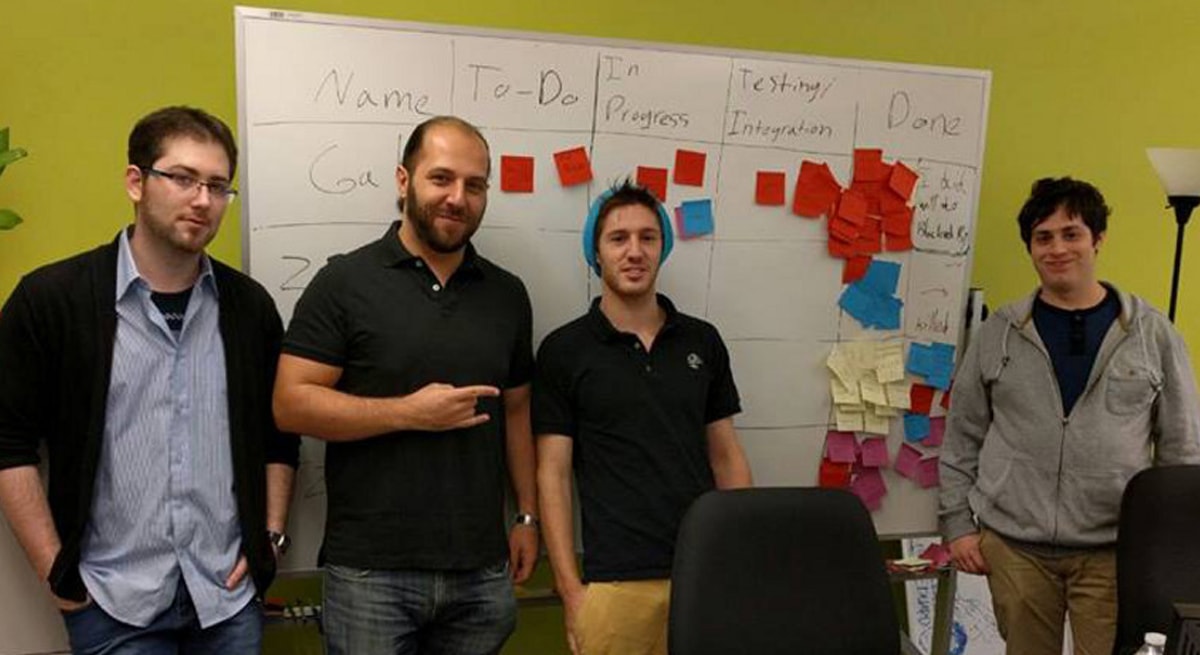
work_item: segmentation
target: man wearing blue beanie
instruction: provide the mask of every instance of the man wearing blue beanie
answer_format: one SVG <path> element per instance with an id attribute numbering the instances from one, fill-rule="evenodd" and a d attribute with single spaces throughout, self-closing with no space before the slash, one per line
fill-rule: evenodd
<path id="1" fill-rule="evenodd" d="M 650 192 L 627 181 L 604 192 L 594 202 L 583 231 L 583 256 L 602 282 L 601 293 L 586 314 L 549 334 L 539 349 L 534 385 L 533 418 L 537 437 L 539 498 L 544 534 L 558 592 L 564 603 L 568 642 L 574 655 L 665 655 L 671 568 L 678 525 L 694 498 L 709 490 L 751 486 L 751 473 L 731 420 L 741 410 L 727 351 L 715 327 L 704 321 L 678 312 L 668 298 L 656 292 L 657 273 L 672 248 L 672 231 L 666 211 Z M 584 575 L 581 579 L 575 560 L 571 484 L 572 467 L 577 480 L 583 523 Z"/>

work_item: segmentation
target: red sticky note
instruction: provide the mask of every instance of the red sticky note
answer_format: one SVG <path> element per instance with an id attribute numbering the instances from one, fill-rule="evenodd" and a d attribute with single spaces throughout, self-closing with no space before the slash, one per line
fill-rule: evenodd
<path id="1" fill-rule="evenodd" d="M 894 466 L 896 472 L 911 479 L 916 479 L 917 471 L 921 458 L 921 452 L 906 443 L 902 443 L 897 454 Z"/>
<path id="2" fill-rule="evenodd" d="M 834 463 L 825 458 L 822 458 L 819 471 L 819 486 L 827 488 L 843 488 L 849 485 L 850 481 L 852 465 L 847 463 Z"/>
<path id="3" fill-rule="evenodd" d="M 588 182 L 593 179 L 593 175 L 587 150 L 581 146 L 575 148 L 555 153 L 554 159 L 562 186 L 571 186 Z"/>
<path id="4" fill-rule="evenodd" d="M 945 426 L 945 417 L 930 418 L 930 427 L 929 436 L 921 441 L 922 445 L 929 447 L 936 447 L 942 445 Z"/>
<path id="5" fill-rule="evenodd" d="M 767 171 L 758 171 L 756 177 L 755 203 L 759 205 L 776 206 L 786 204 L 786 176 L 785 172 Z"/>
<path id="6" fill-rule="evenodd" d="M 952 383 L 951 386 L 942 392 L 940 403 L 942 408 L 948 411 L 950 408 L 951 399 Z"/>
<path id="7" fill-rule="evenodd" d="M 910 199 L 918 179 L 918 175 L 902 163 L 898 162 L 893 166 L 891 174 L 888 180 L 888 187 L 894 191 L 906 201 Z"/>
<path id="8" fill-rule="evenodd" d="M 855 435 L 851 432 L 828 431 L 826 438 L 826 458 L 835 463 L 848 463 L 853 464 L 856 460 L 856 453 L 858 447 Z"/>
<path id="9" fill-rule="evenodd" d="M 859 232 L 858 226 L 846 220 L 839 218 L 831 218 L 828 223 L 828 228 L 830 235 L 834 236 L 843 241 L 852 242 L 857 239 Z"/>
<path id="10" fill-rule="evenodd" d="M 855 255 L 854 249 L 851 243 L 846 240 L 839 239 L 835 236 L 831 235 L 828 240 L 828 250 L 831 256 L 842 258 L 849 258 Z"/>
<path id="11" fill-rule="evenodd" d="M 911 250 L 913 247 L 911 236 L 907 234 L 899 235 L 885 234 L 885 250 L 892 252 Z"/>
<path id="12" fill-rule="evenodd" d="M 804 217 L 815 218 L 832 211 L 838 200 L 842 190 L 836 179 L 826 164 L 807 161 L 802 162 L 795 189 L 793 204 L 793 213 Z"/>
<path id="13" fill-rule="evenodd" d="M 939 458 L 935 456 L 918 461 L 916 469 L 916 476 L 915 480 L 920 488 L 930 488 L 939 485 Z"/>
<path id="14" fill-rule="evenodd" d="M 913 217 L 913 209 L 909 207 L 904 207 L 900 210 L 896 211 L 885 211 L 882 218 L 882 228 L 885 233 L 896 236 L 907 235 L 911 234 L 911 225 Z"/>
<path id="15" fill-rule="evenodd" d="M 860 226 L 866 220 L 868 204 L 866 199 L 861 195 L 852 190 L 849 190 L 842 194 L 838 205 L 837 216 Z"/>
<path id="16" fill-rule="evenodd" d="M 904 210 L 908 208 L 908 202 L 889 188 L 885 188 L 880 195 L 881 209 L 882 214 L 893 213 Z"/>
<path id="17" fill-rule="evenodd" d="M 861 446 L 862 456 L 862 463 L 864 467 L 881 468 L 886 468 L 889 463 L 889 457 L 887 449 L 886 440 L 881 437 L 863 439 L 864 440 Z"/>
<path id="18" fill-rule="evenodd" d="M 501 190 L 505 192 L 522 193 L 532 193 L 534 189 L 534 158 L 527 156 L 501 155 Z"/>
<path id="19" fill-rule="evenodd" d="M 842 280 L 842 284 L 849 284 L 864 277 L 871 261 L 871 257 L 867 256 L 855 256 L 846 260 L 843 267 Z"/>
<path id="20" fill-rule="evenodd" d="M 878 232 L 873 236 L 865 233 L 861 233 L 854 241 L 853 245 L 856 256 L 867 256 L 880 253 L 882 249 Z"/>
<path id="21" fill-rule="evenodd" d="M 637 184 L 651 191 L 659 201 L 665 203 L 667 195 L 668 170 L 664 168 L 649 167 L 637 166 L 636 178 Z"/>
<path id="22" fill-rule="evenodd" d="M 881 182 L 887 180 L 887 167 L 882 161 L 882 149 L 854 149 L 854 170 L 853 177 L 854 181 L 871 182 Z"/>
<path id="23" fill-rule="evenodd" d="M 706 153 L 686 150 L 677 149 L 676 153 L 674 175 L 674 182 L 679 185 L 696 186 L 702 186 L 704 181 Z"/>
<path id="24" fill-rule="evenodd" d="M 910 401 L 911 407 L 910 411 L 915 414 L 921 414 L 928 415 L 931 409 L 934 392 L 934 388 L 930 386 L 919 384 L 912 384 L 910 391 Z"/>

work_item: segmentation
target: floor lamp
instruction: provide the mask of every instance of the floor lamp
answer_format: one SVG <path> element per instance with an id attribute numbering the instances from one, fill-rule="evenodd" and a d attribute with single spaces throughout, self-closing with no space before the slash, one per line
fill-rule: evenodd
<path id="1" fill-rule="evenodd" d="M 1148 148 L 1147 154 L 1167 195 L 1169 206 L 1174 208 L 1177 226 L 1177 234 L 1172 279 L 1169 312 L 1169 318 L 1173 323 L 1175 318 L 1179 277 L 1181 268 L 1181 259 L 1185 227 L 1193 211 L 1200 203 L 1200 149 L 1168 148 Z"/>

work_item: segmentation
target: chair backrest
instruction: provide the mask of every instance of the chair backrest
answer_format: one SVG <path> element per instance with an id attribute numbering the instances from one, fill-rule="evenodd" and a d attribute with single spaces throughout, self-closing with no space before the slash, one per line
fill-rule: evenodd
<path id="1" fill-rule="evenodd" d="M 1145 632 L 1168 633 L 1174 617 L 1173 602 L 1200 603 L 1200 464 L 1149 468 L 1135 475 L 1128 484 L 1123 496 L 1118 529 L 1117 560 L 1118 629 L 1114 649 L 1114 654 L 1133 653 L 1141 644 Z"/>
<path id="2" fill-rule="evenodd" d="M 673 569 L 668 642 L 671 655 L 762 655 L 808 653 L 827 655 L 895 655 L 900 651 L 899 628 L 880 545 L 868 512 L 857 497 L 843 490 L 812 488 L 763 488 L 710 492 L 697 499 L 684 518 L 679 532 Z"/>

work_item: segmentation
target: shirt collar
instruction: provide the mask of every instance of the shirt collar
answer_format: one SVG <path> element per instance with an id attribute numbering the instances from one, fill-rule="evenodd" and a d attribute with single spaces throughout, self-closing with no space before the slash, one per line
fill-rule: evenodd
<path id="1" fill-rule="evenodd" d="M 624 340 L 634 335 L 618 331 L 600 308 L 601 296 L 593 298 L 588 314 L 588 321 L 595 333 L 604 341 Z M 671 300 L 659 292 L 656 296 L 658 305 L 666 312 L 666 318 L 662 327 L 659 332 L 660 335 L 676 325 L 679 313 Z"/>
<path id="2" fill-rule="evenodd" d="M 141 275 L 133 257 L 129 239 L 133 226 L 121 230 L 118 239 L 117 273 L 116 277 L 115 300 L 120 301 L 136 283 L 140 281 L 149 290 L 149 284 Z M 201 254 L 200 273 L 196 282 L 193 286 L 199 286 L 207 288 L 211 291 L 214 297 L 218 297 L 218 289 L 216 284 L 211 261 L 207 254 Z"/>
<path id="3" fill-rule="evenodd" d="M 420 258 L 408 251 L 401 241 L 398 235 L 402 220 L 393 221 L 377 243 L 377 251 L 380 263 L 386 267 L 393 267 L 412 266 Z M 482 274 L 483 269 L 479 264 L 479 257 L 473 245 L 469 241 L 465 247 L 463 260 L 455 274 L 463 273 Z"/>

